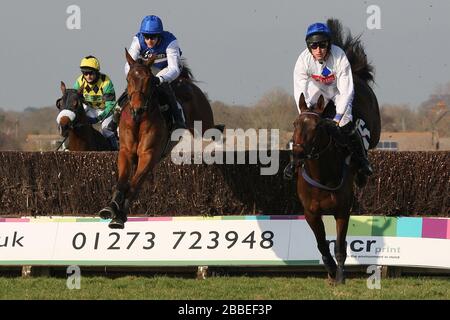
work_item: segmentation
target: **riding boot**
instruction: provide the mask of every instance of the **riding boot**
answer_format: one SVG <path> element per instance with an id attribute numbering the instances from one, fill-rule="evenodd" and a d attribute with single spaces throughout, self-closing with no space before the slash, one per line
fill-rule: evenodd
<path id="1" fill-rule="evenodd" d="M 290 160 L 289 164 L 285 167 L 283 174 L 284 179 L 287 180 L 292 180 L 294 176 L 295 172 L 295 163 L 293 154 L 292 147 L 293 140 L 291 139 L 288 144 L 289 144 L 290 156 Z"/>
<path id="2" fill-rule="evenodd" d="M 107 139 L 112 149 L 112 151 L 117 151 L 119 150 L 118 143 L 115 133 L 114 135 L 107 137 Z"/>
<path id="3" fill-rule="evenodd" d="M 342 132 L 346 135 L 348 139 L 348 143 L 350 150 L 353 154 L 356 161 L 359 167 L 359 172 L 366 176 L 369 176 L 373 174 L 373 170 L 368 160 L 366 151 L 364 145 L 363 141 L 357 130 L 352 123 L 350 123 L 343 127 L 342 128 Z"/>
<path id="4" fill-rule="evenodd" d="M 120 117 L 123 106 L 126 104 L 126 100 L 128 99 L 128 93 L 126 88 L 125 90 L 120 96 L 117 100 L 116 105 L 113 112 L 113 121 L 118 125 L 120 121 Z"/>
<path id="5" fill-rule="evenodd" d="M 182 128 L 186 130 L 186 126 L 181 107 L 178 102 L 174 93 L 169 83 L 165 82 L 162 83 L 162 84 L 158 86 L 159 91 L 164 94 L 167 99 L 170 109 L 174 122 L 174 129 Z"/>

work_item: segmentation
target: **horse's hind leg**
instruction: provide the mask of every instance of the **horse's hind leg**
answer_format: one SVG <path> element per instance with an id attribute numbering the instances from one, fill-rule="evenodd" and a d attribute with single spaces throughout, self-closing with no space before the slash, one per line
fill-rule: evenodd
<path id="1" fill-rule="evenodd" d="M 335 217 L 336 221 L 337 238 L 335 248 L 335 255 L 337 263 L 336 282 L 338 284 L 345 284 L 345 272 L 344 268 L 345 262 L 347 256 L 346 249 L 346 236 L 348 227 L 349 219 L 349 214 L 343 217 Z"/>
<path id="2" fill-rule="evenodd" d="M 330 253 L 329 246 L 326 240 L 325 227 L 320 214 L 313 214 L 305 210 L 305 216 L 306 220 L 313 231 L 317 242 L 319 251 L 322 255 L 322 259 L 325 267 L 328 273 L 329 278 L 334 279 L 336 276 L 336 270 L 337 266 L 333 258 Z"/>

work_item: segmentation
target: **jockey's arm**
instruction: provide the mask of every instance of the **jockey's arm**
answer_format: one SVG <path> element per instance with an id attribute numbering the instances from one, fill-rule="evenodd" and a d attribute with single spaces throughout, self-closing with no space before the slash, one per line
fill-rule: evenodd
<path id="1" fill-rule="evenodd" d="M 169 83 L 176 79 L 180 75 L 181 71 L 180 67 L 181 63 L 180 49 L 177 40 L 173 40 L 168 46 L 166 50 L 167 60 L 168 66 L 160 71 L 157 75 L 160 78 L 161 82 L 167 82 Z"/>
<path id="2" fill-rule="evenodd" d="M 77 90 L 80 89 L 81 85 L 79 82 L 79 80 L 77 79 L 74 84 L 73 87 L 73 89 Z"/>
<path id="3" fill-rule="evenodd" d="M 103 89 L 103 98 L 105 102 L 105 108 L 102 113 L 97 116 L 99 117 L 97 117 L 99 121 L 102 121 L 112 114 L 113 109 L 115 106 L 115 98 L 116 100 L 115 93 L 115 92 L 113 84 L 110 79 Z"/>
<path id="4" fill-rule="evenodd" d="M 134 35 L 132 42 L 128 51 L 131 57 L 135 60 L 137 60 L 140 54 L 141 46 L 140 48 L 139 39 L 135 36 Z M 124 68 L 125 72 L 125 74 L 127 77 L 130 67 L 127 61 Z"/>
<path id="5" fill-rule="evenodd" d="M 310 106 L 310 102 L 307 96 L 307 84 L 309 77 L 307 73 L 307 66 L 301 55 L 300 55 L 295 66 L 294 71 L 293 77 L 294 81 L 294 97 L 297 108 L 300 114 L 299 103 L 299 99 L 302 92 L 305 97 L 307 105 Z"/>
<path id="6" fill-rule="evenodd" d="M 338 93 L 335 97 L 334 100 L 336 108 L 336 115 L 333 121 L 339 122 L 342 118 L 345 113 L 351 113 L 352 104 L 354 95 L 354 88 L 352 72 L 350 64 L 347 58 L 345 56 L 341 63 L 341 67 L 337 75 L 337 84 Z"/>

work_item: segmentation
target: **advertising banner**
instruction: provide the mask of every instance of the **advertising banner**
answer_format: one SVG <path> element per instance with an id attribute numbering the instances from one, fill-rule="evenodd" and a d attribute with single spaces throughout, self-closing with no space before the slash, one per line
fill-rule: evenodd
<path id="1" fill-rule="evenodd" d="M 124 230 L 113 230 L 108 228 L 108 221 L 97 218 L 40 218 L 0 219 L 0 265 L 93 265 L 159 266 L 234 265 L 248 266 L 277 265 L 317 265 L 322 263 L 314 236 L 303 216 L 222 216 L 209 218 L 201 217 L 178 217 L 130 218 Z M 350 220 L 347 238 L 347 265 L 382 265 L 450 268 L 450 218 L 414 218 L 371 216 L 355 216 Z M 333 255 L 336 234 L 334 217 L 324 216 L 324 221 L 330 248 Z"/>

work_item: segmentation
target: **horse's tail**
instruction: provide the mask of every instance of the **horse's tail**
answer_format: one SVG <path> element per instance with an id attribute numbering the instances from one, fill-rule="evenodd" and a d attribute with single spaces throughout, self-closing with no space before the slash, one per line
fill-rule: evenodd
<path id="1" fill-rule="evenodd" d="M 349 30 L 344 38 L 344 31 L 342 25 L 338 19 L 327 19 L 327 25 L 331 33 L 332 43 L 344 50 L 350 63 L 352 70 L 352 72 L 367 83 L 374 82 L 374 68 L 372 64 L 368 62 L 364 47 L 360 40 L 361 36 L 353 37 Z"/>

